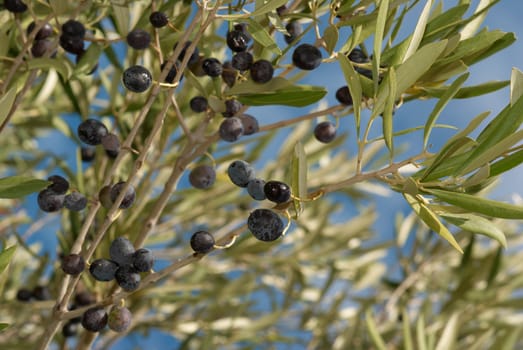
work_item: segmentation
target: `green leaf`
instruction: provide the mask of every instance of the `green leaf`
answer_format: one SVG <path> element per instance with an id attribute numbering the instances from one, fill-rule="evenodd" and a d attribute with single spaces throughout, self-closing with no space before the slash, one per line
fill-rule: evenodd
<path id="1" fill-rule="evenodd" d="M 225 91 L 225 94 L 228 96 L 246 94 L 258 94 L 269 93 L 286 88 L 293 86 L 292 82 L 284 78 L 280 77 L 274 77 L 268 82 L 263 84 L 257 83 L 251 80 L 236 83 L 233 87 Z"/>
<path id="2" fill-rule="evenodd" d="M 523 96 L 511 105 L 507 105 L 487 126 L 480 134 L 477 139 L 482 148 L 487 148 L 498 142 L 507 136 L 515 132 L 519 127 L 523 121 L 523 113 L 519 112 L 523 109 Z"/>
<path id="3" fill-rule="evenodd" d="M 356 125 L 357 137 L 359 138 L 360 133 L 361 117 L 361 109 L 362 91 L 361 80 L 359 79 L 359 75 L 354 69 L 352 65 L 346 55 L 338 52 L 337 58 L 343 73 L 352 98 L 353 104 L 353 108 L 355 119 Z"/>
<path id="4" fill-rule="evenodd" d="M 72 3 L 68 2 L 69 1 L 55 0 L 50 0 L 49 3 L 53 9 L 53 13 L 58 16 L 61 15 L 70 14 L 75 9 L 71 7 Z"/>
<path id="5" fill-rule="evenodd" d="M 327 27 L 326 27 L 322 37 L 325 42 L 327 51 L 331 55 L 338 41 L 338 37 L 339 35 L 337 27 L 335 25 L 331 25 Z"/>
<path id="6" fill-rule="evenodd" d="M 427 169 L 423 171 L 423 174 L 420 180 L 423 181 L 427 179 L 429 175 L 437 169 L 449 162 L 451 156 L 466 147 L 469 147 L 476 143 L 468 137 L 463 136 L 452 141 L 441 149 L 434 160 Z"/>
<path id="7" fill-rule="evenodd" d="M 257 22 L 250 18 L 246 18 L 249 26 L 249 33 L 253 38 L 257 42 L 266 50 L 271 51 L 277 55 L 280 56 L 282 53 L 280 49 L 274 40 L 264 28 Z"/>
<path id="8" fill-rule="evenodd" d="M 421 220 L 431 229 L 452 245 L 458 251 L 463 254 L 463 251 L 453 236 L 448 230 L 440 221 L 435 213 L 425 204 L 420 200 L 413 196 L 407 193 L 403 193 L 403 195 L 411 207 Z"/>
<path id="9" fill-rule="evenodd" d="M 427 342 L 428 344 L 426 330 L 424 315 L 422 312 L 418 317 L 417 321 L 416 322 L 416 335 L 417 345 L 419 350 L 426 350 L 428 349 Z"/>
<path id="10" fill-rule="evenodd" d="M 124 2 L 119 3 L 112 1 L 111 8 L 112 6 L 112 12 L 115 26 L 119 34 L 123 36 L 127 35 L 129 28 L 130 15 L 129 6 Z"/>
<path id="11" fill-rule="evenodd" d="M 505 236 L 502 230 L 499 228 L 489 220 L 483 217 L 477 215 L 465 213 L 437 213 L 448 222 L 466 231 L 470 232 L 484 235 L 493 239 L 497 241 L 505 248 L 507 247 L 507 244 Z"/>
<path id="12" fill-rule="evenodd" d="M 5 323 L 0 323 L 0 331 L 2 331 L 8 327 L 9 327 L 9 324 Z"/>
<path id="13" fill-rule="evenodd" d="M 33 178 L 25 176 L 12 176 L 10 177 L 0 178 L 0 198 L 19 198 L 27 195 L 41 190 L 48 186 L 50 183 L 49 181 Z"/>
<path id="14" fill-rule="evenodd" d="M 523 207 L 521 206 L 505 203 L 483 198 L 473 195 L 436 189 L 425 189 L 423 190 L 435 196 L 439 199 L 445 202 L 472 212 L 479 213 L 487 216 L 510 219 L 523 219 Z"/>
<path id="15" fill-rule="evenodd" d="M 460 324 L 459 323 L 459 312 L 455 311 L 446 322 L 445 327 L 437 344 L 435 350 L 445 350 L 454 349 L 456 341 L 458 334 Z"/>
<path id="16" fill-rule="evenodd" d="M 367 309 L 365 313 L 365 320 L 368 332 L 369 332 L 372 341 L 375 347 L 380 350 L 386 350 L 387 348 L 383 339 L 379 333 L 376 323 L 373 317 L 371 309 Z"/>
<path id="17" fill-rule="evenodd" d="M 420 49 L 413 55 L 396 69 L 397 85 L 396 95 L 395 98 L 397 98 L 407 89 L 416 83 L 417 80 L 429 69 L 446 47 L 447 41 L 446 40 L 426 45 Z M 386 101 L 389 97 L 390 91 L 388 84 L 381 84 L 378 94 L 377 101 L 374 106 L 372 114 L 374 117 L 382 113 Z"/>
<path id="18" fill-rule="evenodd" d="M 516 68 L 512 68 L 510 83 L 510 99 L 511 107 L 523 94 L 523 72 L 522 72 Z"/>
<path id="19" fill-rule="evenodd" d="M 464 165 L 461 166 L 456 172 L 460 174 L 464 174 L 468 173 L 473 170 L 482 166 L 493 160 L 506 154 L 509 149 L 514 145 L 523 139 L 523 130 L 520 130 L 515 133 L 508 136 L 496 144 L 487 149 L 483 148 L 483 152 L 480 153 L 475 150 L 474 151 L 470 158 L 465 161 Z"/>
<path id="20" fill-rule="evenodd" d="M 74 69 L 75 74 L 87 74 L 91 72 L 96 66 L 98 64 L 99 58 L 103 50 L 103 46 L 93 43 L 92 43 L 83 55 L 80 60 L 76 65 Z"/>
<path id="21" fill-rule="evenodd" d="M 434 65 L 427 73 L 422 76 L 419 80 L 423 82 L 427 82 L 429 86 L 433 82 L 443 82 L 449 79 L 453 78 L 457 75 L 462 74 L 468 71 L 469 68 L 463 61 L 460 60 L 444 65 Z"/>
<path id="22" fill-rule="evenodd" d="M 71 77 L 72 73 L 72 67 L 68 59 L 62 59 L 48 58 L 42 57 L 44 58 L 33 58 L 27 61 L 26 64 L 29 70 L 36 69 L 48 70 L 53 69 L 57 71 L 63 79 L 67 81 Z"/>
<path id="23" fill-rule="evenodd" d="M 238 100 L 244 104 L 253 106 L 272 105 L 285 105 L 299 107 L 307 106 L 316 102 L 323 98 L 327 92 L 324 87 L 303 85 L 296 85 L 270 92 L 255 94 L 246 94 L 238 95 Z"/>
<path id="24" fill-rule="evenodd" d="M 389 70 L 387 78 L 387 85 L 388 83 L 390 93 L 388 98 L 386 101 L 382 118 L 382 126 L 384 138 L 386 144 L 392 157 L 393 151 L 393 115 L 395 104 L 396 87 L 397 85 L 396 78 L 396 74 L 393 66 Z"/>
<path id="25" fill-rule="evenodd" d="M 466 25 L 461 31 L 462 36 L 464 39 L 469 38 L 474 36 L 479 29 L 485 18 L 487 14 L 487 11 L 485 11 L 491 3 L 492 5 L 500 0 L 480 0 L 476 9 L 474 12 L 475 15 L 473 20 L 466 24 Z"/>
<path id="26" fill-rule="evenodd" d="M 374 41 L 374 55 L 372 60 L 373 68 L 373 73 L 375 90 L 377 90 L 378 82 L 378 72 L 380 65 L 382 45 L 389 6 L 389 0 L 381 0 L 379 3 L 378 14 L 377 21 L 375 26 Z"/>
<path id="27" fill-rule="evenodd" d="M 412 336 L 410 318 L 408 312 L 406 308 L 402 308 L 402 321 L 404 349 L 407 350 L 414 350 L 414 341 Z"/>
<path id="28" fill-rule="evenodd" d="M 490 167 L 490 176 L 494 177 L 506 172 L 511 169 L 523 163 L 523 149 L 507 156 L 500 160 L 494 163 Z"/>
<path id="29" fill-rule="evenodd" d="M 299 198 L 303 200 L 307 198 L 308 193 L 307 184 L 307 172 L 308 168 L 306 155 L 304 147 L 302 143 L 298 142 L 295 146 L 293 155 L 291 163 L 292 167 L 292 174 L 291 185 L 292 193 L 296 193 Z M 294 203 L 296 210 L 296 219 L 303 209 L 302 205 L 300 200 L 294 199 Z"/>
<path id="30" fill-rule="evenodd" d="M 417 126 L 410 128 L 398 131 L 393 133 L 393 137 L 405 135 L 419 130 L 423 130 L 425 126 L 421 126 Z M 448 129 L 456 130 L 458 129 L 456 126 L 443 124 L 435 124 L 433 128 L 437 128 Z M 384 140 L 384 136 L 381 136 L 368 140 L 368 144 L 369 143 L 375 142 L 379 140 Z"/>
<path id="31" fill-rule="evenodd" d="M 423 143 L 423 147 L 426 148 L 431 131 L 437 119 L 445 107 L 458 91 L 459 89 L 467 79 L 470 73 L 466 73 L 457 78 L 438 101 L 435 106 L 428 119 L 425 126 L 424 132 Z"/>
<path id="32" fill-rule="evenodd" d="M 507 40 L 509 39 L 504 37 L 508 34 L 499 30 L 490 31 L 484 30 L 471 38 L 460 41 L 459 45 L 455 49 L 451 54 L 437 61 L 437 64 L 443 66 L 459 60 L 466 60 L 466 63 L 471 63 L 475 61 L 467 62 L 476 54 L 482 54 L 487 51 L 489 51 L 498 40 Z"/>
<path id="33" fill-rule="evenodd" d="M 206 96 L 207 98 L 208 94 L 206 90 L 203 86 L 198 78 L 188 69 L 184 72 L 184 75 L 186 79 L 186 83 L 188 82 L 192 87 L 196 89 L 201 96 Z"/>
<path id="34" fill-rule="evenodd" d="M 422 47 L 413 55 L 396 69 L 398 84 L 396 97 L 414 84 L 423 73 L 429 69 L 443 51 L 447 44 L 447 40 L 443 40 L 443 41 L 432 43 Z"/>
<path id="35" fill-rule="evenodd" d="M 508 80 L 503 81 L 494 81 L 488 82 L 481 84 L 460 88 L 453 98 L 457 99 L 462 99 L 480 96 L 489 93 L 494 92 L 507 86 L 511 82 Z M 434 88 L 428 87 L 422 87 L 421 89 L 431 96 L 439 98 L 446 92 L 449 86 L 445 86 L 443 87 Z"/>
<path id="36" fill-rule="evenodd" d="M 253 16 L 258 16 L 274 10 L 283 5 L 287 4 L 288 0 L 267 0 L 264 4 L 256 8 L 255 11 L 250 15 Z"/>
<path id="37" fill-rule="evenodd" d="M 17 91 L 17 87 L 18 86 L 14 85 L 1 97 L 0 102 L 0 124 L 4 122 L 4 121 L 7 117 L 14 103 L 16 96 Z"/>
<path id="38" fill-rule="evenodd" d="M 12 258 L 13 255 L 16 250 L 17 245 L 14 245 L 4 250 L 0 253 L 0 275 L 4 272 Z"/>
<path id="39" fill-rule="evenodd" d="M 426 1 L 426 3 L 419 18 L 415 28 L 414 32 L 411 37 L 408 47 L 402 60 L 403 62 L 414 54 L 417 50 L 423 38 L 427 24 L 430 13 L 430 10 L 433 4 L 433 0 Z"/>
<path id="40" fill-rule="evenodd" d="M 426 26 L 425 35 L 424 41 L 433 41 L 435 37 L 438 37 L 444 33 L 448 33 L 449 29 L 458 25 L 461 21 L 463 16 L 467 11 L 470 5 L 471 4 L 465 4 L 452 7 L 446 11 L 430 20 Z"/>
<path id="41" fill-rule="evenodd" d="M 445 146 L 449 145 L 458 139 L 468 135 L 473 131 L 490 115 L 490 111 L 486 111 L 481 113 L 475 117 L 473 119 L 465 128 L 452 137 L 452 138 L 447 141 Z"/>

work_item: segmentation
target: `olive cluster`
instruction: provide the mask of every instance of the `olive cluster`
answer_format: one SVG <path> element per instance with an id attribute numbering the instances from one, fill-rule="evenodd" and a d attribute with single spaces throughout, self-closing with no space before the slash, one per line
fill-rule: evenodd
<path id="1" fill-rule="evenodd" d="M 131 242 L 126 237 L 119 237 L 111 242 L 109 251 L 110 259 L 101 258 L 93 261 L 88 269 L 95 280 L 104 282 L 111 281 L 115 279 L 119 286 L 124 290 L 130 292 L 138 289 L 141 279 L 140 273 L 148 272 L 152 269 L 154 262 L 154 257 L 151 250 L 144 248 L 136 250 Z"/>
<path id="2" fill-rule="evenodd" d="M 88 201 L 84 195 L 75 190 L 67 193 L 70 187 L 69 183 L 64 177 L 57 175 L 53 175 L 46 179 L 52 183 L 49 186 L 38 193 L 37 202 L 38 205 L 41 210 L 47 212 L 56 212 L 64 208 L 74 211 L 80 211 L 86 208 Z"/>

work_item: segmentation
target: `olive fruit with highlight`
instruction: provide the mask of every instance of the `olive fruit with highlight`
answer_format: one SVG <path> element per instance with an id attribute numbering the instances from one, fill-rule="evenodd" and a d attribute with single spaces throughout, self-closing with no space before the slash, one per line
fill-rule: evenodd
<path id="1" fill-rule="evenodd" d="M 122 80 L 125 87 L 129 90 L 133 92 L 140 93 L 144 92 L 151 86 L 152 82 L 152 76 L 150 72 L 144 67 L 139 65 L 135 65 L 128 68 L 123 72 L 123 76 Z"/>
<path id="2" fill-rule="evenodd" d="M 191 236 L 190 243 L 192 249 L 197 253 L 207 253 L 212 250 L 215 244 L 214 238 L 209 232 L 205 231 L 197 231 Z"/>
<path id="3" fill-rule="evenodd" d="M 249 216 L 247 222 L 248 227 L 252 234 L 259 240 L 267 242 L 273 241 L 279 238 L 283 234 L 284 226 L 283 222 L 279 216 L 274 212 L 268 209 L 255 209 Z"/>

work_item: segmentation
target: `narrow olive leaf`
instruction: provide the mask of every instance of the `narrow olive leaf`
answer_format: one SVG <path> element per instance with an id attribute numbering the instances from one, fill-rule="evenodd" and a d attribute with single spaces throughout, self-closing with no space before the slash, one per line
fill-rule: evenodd
<path id="1" fill-rule="evenodd" d="M 410 87 L 415 84 L 418 79 L 427 71 L 428 71 L 446 47 L 447 40 L 428 44 L 421 48 L 413 55 L 396 69 L 397 87 L 395 98 L 399 98 L 402 93 Z M 383 110 L 386 101 L 389 96 L 389 88 L 387 84 L 383 84 L 378 94 L 376 103 L 373 108 L 372 115 L 374 117 L 380 114 Z"/>
<path id="2" fill-rule="evenodd" d="M 487 279 L 487 287 L 491 287 L 502 267 L 505 254 L 504 254 L 502 246 L 497 249 L 496 255 L 493 260 L 489 272 Z"/>
<path id="3" fill-rule="evenodd" d="M 496 335 L 495 342 L 492 343 L 491 349 L 510 350 L 517 349 L 521 341 L 521 333 L 523 329 L 522 327 L 507 327 L 506 332 L 500 332 Z"/>
<path id="4" fill-rule="evenodd" d="M 293 156 L 291 161 L 292 171 L 291 188 L 293 193 L 301 199 L 307 199 L 307 163 L 306 156 L 303 144 L 299 142 L 295 144 Z M 300 199 L 294 199 L 294 203 L 296 210 L 296 218 L 300 215 L 303 209 Z"/>
<path id="5" fill-rule="evenodd" d="M 207 97 L 208 95 L 207 90 L 204 88 L 199 79 L 197 79 L 195 75 L 190 71 L 192 70 L 186 69 L 188 70 L 184 71 L 184 76 L 186 80 L 192 87 L 196 89 L 201 96 L 203 96 Z"/>
<path id="6" fill-rule="evenodd" d="M 467 65 L 472 65 L 487 58 L 488 57 L 500 51 L 509 46 L 516 41 L 515 33 L 506 33 L 498 40 L 497 40 L 490 46 L 485 50 L 479 52 L 475 54 L 468 56 L 463 59 Z"/>
<path id="7" fill-rule="evenodd" d="M 408 312 L 405 307 L 402 310 L 402 318 L 404 349 L 407 350 L 414 350 L 414 342 L 411 330 L 410 318 Z"/>
<path id="8" fill-rule="evenodd" d="M 452 53 L 452 54 L 440 59 L 437 63 L 442 65 L 446 65 L 450 63 L 470 57 L 477 53 L 487 51 L 495 42 L 499 40 L 503 40 L 507 33 L 499 30 L 490 31 L 484 30 L 479 33 L 473 37 L 460 41 L 460 43 Z"/>
<path id="9" fill-rule="evenodd" d="M 422 126 L 418 126 L 398 131 L 393 133 L 393 137 L 400 136 L 415 132 L 416 131 L 423 130 L 425 126 L 424 125 Z M 459 129 L 457 127 L 453 125 L 441 124 L 435 124 L 433 128 L 434 129 L 439 129 L 437 128 L 446 129 L 450 129 L 455 130 Z M 384 136 L 374 138 L 368 140 L 368 143 L 376 142 L 377 141 L 384 140 Z"/>
<path id="10" fill-rule="evenodd" d="M 275 12 L 269 12 L 268 14 L 267 12 L 267 17 L 276 30 L 284 35 L 288 33 L 285 27 L 285 23 L 284 23 L 279 15 Z"/>
<path id="11" fill-rule="evenodd" d="M 436 346 L 435 350 L 445 350 L 454 349 L 456 341 L 459 332 L 459 312 L 454 312 L 450 317 L 447 322 L 444 329 L 442 334 Z"/>
<path id="12" fill-rule="evenodd" d="M 55 129 L 60 131 L 61 132 L 66 136 L 69 138 L 74 139 L 74 135 L 75 135 L 68 124 L 66 123 L 62 117 L 57 115 L 58 116 L 55 116 L 51 117 L 51 124 Z"/>
<path id="13" fill-rule="evenodd" d="M 335 25 L 331 25 L 327 27 L 326 27 L 322 37 L 325 42 L 326 48 L 328 53 L 331 55 L 338 41 L 338 37 L 339 35 L 337 27 Z"/>
<path id="14" fill-rule="evenodd" d="M 292 82 L 282 77 L 274 77 L 268 82 L 263 84 L 257 83 L 251 80 L 244 81 L 236 84 L 231 88 L 225 91 L 225 94 L 229 96 L 233 95 L 265 93 L 268 93 L 285 88 L 293 86 Z"/>
<path id="15" fill-rule="evenodd" d="M 362 90 L 361 81 L 358 73 L 354 69 L 352 65 L 346 55 L 339 53 L 337 56 L 339 64 L 343 73 L 352 98 L 353 104 L 353 110 L 355 119 L 357 136 L 359 140 L 360 135 L 361 115 L 361 110 Z"/>
<path id="16" fill-rule="evenodd" d="M 460 88 L 457 92 L 454 97 L 456 99 L 462 99 L 480 96 L 486 94 L 502 89 L 510 84 L 510 80 L 506 80 L 502 81 L 494 81 L 488 82 L 481 84 Z M 424 91 L 430 96 L 439 98 L 442 97 L 449 87 L 450 86 L 437 87 L 439 88 L 424 87 L 420 88 Z"/>
<path id="17" fill-rule="evenodd" d="M 485 11 L 489 5 L 499 1 L 500 0 L 480 0 L 476 9 L 473 13 L 476 15 L 474 19 L 465 25 L 465 27 L 461 30 L 461 34 L 464 39 L 470 38 L 474 36 L 481 26 L 487 14 L 487 11 Z"/>
<path id="18" fill-rule="evenodd" d="M 238 100 L 244 104 L 253 106 L 272 105 L 285 105 L 299 107 L 307 106 L 316 102 L 323 98 L 327 92 L 324 87 L 301 85 L 296 85 L 290 87 L 271 92 L 256 94 L 252 94 L 238 95 Z"/>
<path id="19" fill-rule="evenodd" d="M 43 57 L 44 58 L 33 58 L 27 61 L 26 64 L 29 70 L 36 69 L 48 70 L 53 69 L 57 71 L 63 79 L 67 81 L 71 77 L 72 73 L 72 68 L 69 60 L 59 60 L 51 58 L 47 58 Z"/>
<path id="20" fill-rule="evenodd" d="M 494 163 L 490 167 L 490 176 L 494 177 L 506 172 L 513 168 L 518 166 L 523 163 L 523 149 L 507 156 L 500 160 Z"/>
<path id="21" fill-rule="evenodd" d="M 129 28 L 130 15 L 129 10 L 129 6 L 123 3 L 112 2 L 112 8 L 113 18 L 114 24 L 119 34 L 123 36 L 127 35 Z"/>
<path id="22" fill-rule="evenodd" d="M 437 63 L 432 66 L 430 70 L 425 73 L 419 80 L 423 82 L 427 82 L 429 84 L 422 84 L 425 85 L 429 85 L 434 82 L 443 82 L 456 76 L 468 72 L 469 68 L 463 61 L 459 60 L 450 63 L 442 64 Z M 423 89 L 424 86 L 420 88 Z"/>
<path id="23" fill-rule="evenodd" d="M 419 18 L 414 31 L 412 35 L 410 40 L 409 45 L 402 60 L 402 63 L 416 52 L 419 47 L 424 35 L 430 13 L 430 10 L 433 4 L 433 0 L 426 1 L 426 3 Z"/>
<path id="24" fill-rule="evenodd" d="M 41 190 L 48 186 L 51 182 L 43 180 L 24 176 L 9 176 L 11 177 L 0 178 L 0 198 L 19 198 L 27 195 Z"/>
<path id="25" fill-rule="evenodd" d="M 511 107 L 523 94 L 523 72 L 522 72 L 516 68 L 512 68 L 510 83 L 510 99 Z"/>
<path id="26" fill-rule="evenodd" d="M 386 145 L 389 151 L 392 158 L 394 148 L 393 147 L 393 117 L 395 105 L 396 88 L 397 84 L 396 79 L 396 75 L 394 67 L 391 67 L 388 72 L 387 79 L 387 83 L 389 87 L 389 91 L 390 93 L 385 103 L 384 110 L 382 116 L 382 127 L 384 138 Z"/>
<path id="27" fill-rule="evenodd" d="M 355 27 L 356 26 L 360 26 L 367 23 L 376 21 L 378 15 L 376 11 L 371 12 L 373 13 L 359 15 L 355 16 L 351 16 L 348 19 L 338 22 L 338 26 L 340 27 L 351 26 Z"/>
<path id="28" fill-rule="evenodd" d="M 396 42 L 397 35 L 400 33 L 401 28 L 403 28 L 403 22 L 408 12 L 408 7 L 404 6 L 400 14 L 397 17 L 394 13 L 395 20 L 395 24 L 391 31 L 391 33 L 388 39 L 388 42 Z M 386 47 L 382 55 L 381 60 L 383 61 L 384 57 L 386 57 L 386 52 L 390 50 L 394 50 L 394 48 L 400 46 L 404 48 L 398 56 L 398 60 L 393 62 L 387 61 L 389 66 L 396 65 L 402 62 L 402 59 L 406 50 L 408 46 L 408 38 L 391 48 Z M 396 12 L 396 10 L 393 11 Z M 389 56 L 390 58 L 390 53 Z"/>
<path id="29" fill-rule="evenodd" d="M 86 51 L 82 56 L 80 60 L 76 65 L 74 69 L 74 73 L 77 74 L 81 73 L 82 74 L 86 74 L 90 72 L 95 68 L 98 63 L 99 58 L 104 48 L 100 45 L 92 43 Z"/>
<path id="30" fill-rule="evenodd" d="M 493 160 L 506 154 L 509 149 L 523 139 L 523 130 L 520 130 L 515 133 L 507 136 L 499 142 L 486 149 L 482 147 L 482 152 L 477 152 L 477 148 L 473 153 L 457 171 L 458 174 L 466 174 L 475 169 L 480 167 Z M 482 146 L 480 145 L 478 148 Z"/>
<path id="31" fill-rule="evenodd" d="M 508 105 L 491 121 L 489 123 L 478 136 L 477 140 L 481 145 L 482 148 L 488 148 L 519 129 L 519 127 L 523 121 L 523 113 L 520 112 L 523 110 L 523 96 L 511 105 Z"/>
<path id="32" fill-rule="evenodd" d="M 490 113 L 489 111 L 481 113 L 473 119 L 465 128 L 449 139 L 438 154 L 437 158 L 433 162 L 428 169 L 419 171 L 417 175 L 422 174 L 422 180 L 430 181 L 438 178 L 442 176 L 446 176 L 454 172 L 454 169 L 461 165 L 461 163 L 469 156 L 463 154 L 457 159 L 449 159 L 451 155 L 465 148 L 475 144 L 476 142 L 466 136 L 476 129 L 488 116 Z M 429 175 L 437 169 L 438 169 L 439 174 Z M 439 171 L 439 167 L 446 168 L 442 171 Z"/>
<path id="33" fill-rule="evenodd" d="M 371 309 L 367 309 L 365 313 L 365 320 L 368 332 L 375 347 L 380 350 L 386 350 L 387 348 L 383 339 L 379 333 L 376 323 L 373 317 Z"/>
<path id="34" fill-rule="evenodd" d="M 466 147 L 470 147 L 476 143 L 468 137 L 463 136 L 456 139 L 444 146 L 437 155 L 433 162 L 429 166 L 426 170 L 422 170 L 422 176 L 419 181 L 424 181 L 429 175 L 444 164 L 449 161 L 450 157 L 459 151 Z"/>
<path id="35" fill-rule="evenodd" d="M 432 129 L 437 119 L 447 104 L 452 99 L 469 76 L 469 73 L 465 73 L 459 77 L 454 81 L 443 95 L 438 101 L 432 112 L 431 112 L 425 125 L 423 140 L 423 147 L 426 149 L 429 137 Z"/>
<path id="36" fill-rule="evenodd" d="M 427 350 L 428 348 L 428 341 L 426 332 L 425 319 L 424 313 L 420 313 L 416 322 L 416 337 L 417 349 L 422 350 Z"/>
<path id="37" fill-rule="evenodd" d="M 463 253 L 463 251 L 453 236 L 448 230 L 440 221 L 435 213 L 426 205 L 415 197 L 407 193 L 403 193 L 403 195 L 411 207 L 421 220 L 431 229 L 438 234 L 444 239 L 450 243 L 455 249 L 461 253 Z"/>
<path id="38" fill-rule="evenodd" d="M 415 222 L 416 214 L 412 211 L 407 217 L 403 219 L 398 212 L 398 216 L 396 218 L 397 231 L 396 240 L 398 246 L 403 248 L 405 245 L 409 236 L 410 231 L 411 232 Z"/>
<path id="39" fill-rule="evenodd" d="M 267 1 L 262 5 L 258 7 L 256 7 L 254 12 L 250 14 L 252 15 L 250 16 L 258 16 L 274 10 L 281 6 L 286 4 L 289 1 L 285 0 L 269 0 L 271 1 Z M 260 3 L 257 0 L 256 4 Z"/>
<path id="40" fill-rule="evenodd" d="M 482 184 L 483 183 L 490 178 L 490 168 L 489 164 L 485 164 L 485 165 L 480 167 L 474 174 L 469 177 L 462 183 L 462 187 L 465 188 Z"/>
<path id="41" fill-rule="evenodd" d="M 213 111 L 218 113 L 222 113 L 226 111 L 226 107 L 223 99 L 217 98 L 216 96 L 212 95 L 207 98 L 209 106 Z"/>
<path id="42" fill-rule="evenodd" d="M 438 34 L 443 33 L 447 34 L 450 28 L 454 27 L 461 22 L 463 16 L 467 11 L 470 5 L 471 4 L 466 4 L 453 7 L 446 11 L 432 18 L 427 24 L 425 32 L 425 36 L 424 40 L 429 41 L 430 36 L 434 37 Z"/>
<path id="43" fill-rule="evenodd" d="M 8 115 L 14 103 L 16 96 L 17 91 L 17 87 L 18 86 L 14 85 L 0 98 L 0 123 L 3 123 L 5 119 Z"/>
<path id="44" fill-rule="evenodd" d="M 75 9 L 71 7 L 72 3 L 68 2 L 69 1 L 55 0 L 50 0 L 49 3 L 53 9 L 53 13 L 58 16 L 61 15 L 70 14 Z"/>
<path id="45" fill-rule="evenodd" d="M 479 234 L 484 235 L 497 241 L 505 248 L 507 247 L 507 243 L 506 238 L 502 230 L 496 225 L 486 218 L 477 215 L 466 213 L 438 213 L 438 215 L 442 217 L 446 221 L 466 231 Z"/>
<path id="46" fill-rule="evenodd" d="M 490 111 L 486 111 L 481 113 L 472 119 L 467 126 L 447 141 L 444 147 L 454 142 L 458 139 L 462 138 L 468 135 L 473 131 L 490 115 Z"/>
<path id="47" fill-rule="evenodd" d="M 378 85 L 378 80 L 380 63 L 381 57 L 382 45 L 389 7 L 389 0 L 381 0 L 379 4 L 378 14 L 377 21 L 375 26 L 374 41 L 374 53 L 372 61 L 372 68 L 374 80 L 374 87 L 376 92 Z"/>
<path id="48" fill-rule="evenodd" d="M 265 49 L 270 51 L 274 53 L 279 56 L 283 54 L 271 35 L 257 22 L 251 18 L 247 18 L 249 29 L 249 33 L 253 38 L 257 42 Z"/>
<path id="49" fill-rule="evenodd" d="M 467 210 L 471 212 L 479 213 L 487 216 L 510 219 L 523 219 L 523 206 L 520 206 L 483 198 L 473 195 L 436 189 L 425 189 L 423 190 L 435 196 L 439 199 L 447 203 Z"/>
<path id="50" fill-rule="evenodd" d="M 419 77 L 421 77 L 433 64 L 438 58 L 445 48 L 447 44 L 447 40 L 442 40 L 442 41 L 429 44 L 426 45 L 421 48 L 401 65 L 397 69 L 397 77 L 398 83 L 397 98 L 404 91 L 415 83 Z"/>
<path id="51" fill-rule="evenodd" d="M 13 255 L 16 250 L 17 245 L 15 245 L 3 250 L 0 254 L 0 274 L 2 274 L 5 270 L 10 262 Z"/>

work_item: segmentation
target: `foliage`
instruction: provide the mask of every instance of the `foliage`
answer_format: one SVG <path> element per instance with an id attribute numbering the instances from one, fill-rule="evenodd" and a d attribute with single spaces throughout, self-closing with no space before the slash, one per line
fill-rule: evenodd
<path id="1" fill-rule="evenodd" d="M 28 13 L 0 12 L 0 150 L 0 209 L 4 217 L 0 227 L 4 248 L 0 255 L 1 329 L 0 342 L 5 349 L 45 348 L 68 341 L 59 331 L 68 320 L 82 315 L 89 306 L 70 309 L 75 293 L 89 290 L 106 309 L 124 302 L 134 315 L 129 334 L 146 334 L 156 328 L 178 339 L 180 348 L 275 348 L 289 344 L 310 349 L 485 349 L 509 349 L 523 346 L 520 338 L 521 236 L 522 203 L 502 203 L 484 197 L 498 176 L 522 164 L 523 74 L 515 68 L 510 79 L 466 86 L 469 67 L 515 42 L 514 34 L 481 27 L 486 14 L 498 0 L 481 1 L 475 9 L 469 0 L 445 8 L 442 1 L 397 0 L 325 1 L 179 1 L 28 1 Z M 125 235 L 138 247 L 149 246 L 158 260 L 154 272 L 144 274 L 138 291 L 126 292 L 111 283 L 96 282 L 88 272 L 68 277 L 60 268 L 60 258 L 43 253 L 41 234 L 57 236 L 59 254 L 80 253 L 87 262 L 107 256 L 112 239 Z M 245 225 L 249 212 L 260 205 L 228 180 L 227 167 L 234 158 L 254 163 L 258 177 L 288 182 L 293 192 L 292 200 L 271 207 L 290 224 L 284 237 L 271 243 L 256 241 Z M 233 86 L 201 74 L 198 64 L 189 66 L 190 55 L 198 48 L 202 57 L 229 58 L 224 34 L 236 23 L 247 23 L 254 56 L 272 61 L 277 75 L 266 84 L 255 83 L 243 72 Z M 436 120 L 451 100 L 481 96 L 510 85 L 510 100 L 499 114 L 487 120 L 488 112 L 472 118 L 436 151 L 429 147 L 433 129 L 443 127 Z M 218 130 L 227 99 L 237 98 L 245 107 L 266 106 L 292 112 L 293 118 L 273 120 L 258 115 L 260 132 L 231 143 L 219 141 Z M 342 74 L 350 91 L 353 105 L 325 105 L 325 97 L 334 94 L 326 80 L 293 67 L 290 58 L 299 40 L 320 47 L 324 56 L 320 70 Z M 34 213 L 36 193 L 50 184 L 45 179 L 58 171 L 90 199 L 84 212 Z M 73 17 L 86 25 L 88 48 L 77 61 L 59 46 L 58 35 L 52 37 L 52 48 L 42 57 L 31 57 L 31 47 L 44 21 L 49 21 L 59 35 L 63 23 Z M 98 146 L 93 164 L 82 164 L 76 127 L 83 119 L 96 117 L 122 140 L 117 157 L 111 158 Z M 392 190 L 401 194 L 413 211 L 408 215 L 397 214 L 391 240 L 373 230 L 377 215 L 368 187 L 372 185 L 380 191 Z M 123 89 L 122 71 L 138 63 L 152 71 L 154 85 L 142 95 Z M 421 99 L 435 99 L 435 108 L 406 130 L 397 130 L 402 105 Z M 101 188 L 122 181 L 133 185 L 138 196 L 130 209 L 118 209 L 124 193 L 107 206 L 102 203 Z M 109 347 L 127 333 L 82 331 L 73 341 L 79 349 Z M 187 187 L 187 173 L 198 164 L 211 164 L 216 170 L 216 183 L 206 190 Z M 342 130 L 351 130 L 325 145 L 313 139 L 313 121 L 331 116 Z M 217 238 L 214 253 L 193 255 L 188 244 L 192 233 L 203 228 Z M 143 28 L 152 34 L 151 48 L 142 51 L 125 47 L 125 37 L 133 28 Z M 15 300 L 18 289 L 48 285 L 55 300 L 23 302 Z M 403 156 L 399 136 L 422 131 L 424 144 L 411 156 Z M 301 22 L 305 30 L 290 44 L 282 43 L 286 23 L 293 19 Z M 152 28 L 148 18 L 153 10 L 165 11 L 171 22 L 164 28 Z M 193 113 L 188 102 L 197 94 L 206 97 L 210 106 L 204 114 Z M 372 56 L 368 62 L 356 63 L 347 56 L 355 47 Z M 416 28 L 402 39 L 400 28 L 418 10 Z M 52 143 L 55 138 L 65 139 L 74 156 Z M 173 64 L 179 69 L 172 83 L 163 83 Z M 33 32 L 24 31 L 32 20 L 38 20 Z M 378 127 L 381 137 L 369 138 Z M 357 151 L 353 155 L 346 151 L 349 144 Z M 189 39 L 184 57 L 178 56 Z"/>

